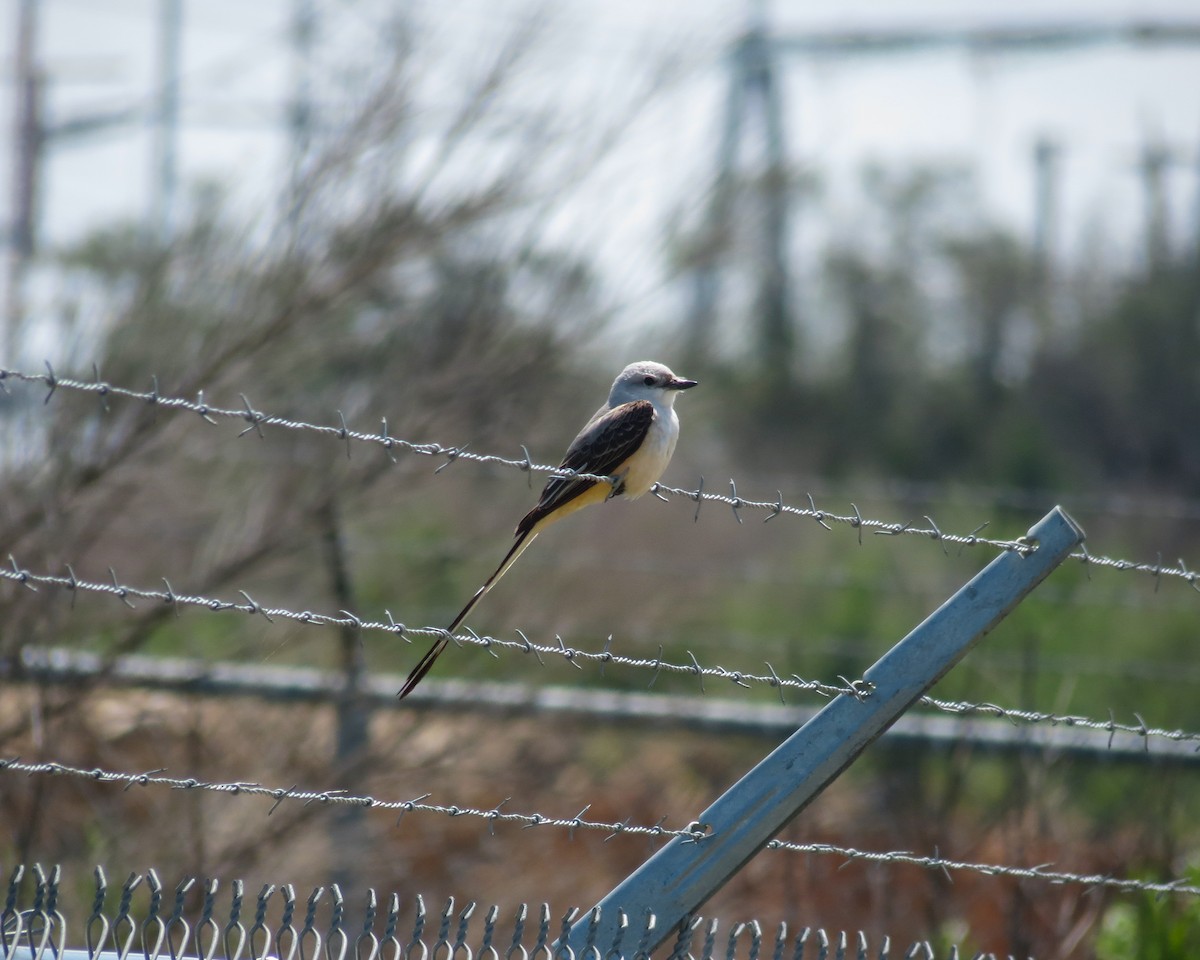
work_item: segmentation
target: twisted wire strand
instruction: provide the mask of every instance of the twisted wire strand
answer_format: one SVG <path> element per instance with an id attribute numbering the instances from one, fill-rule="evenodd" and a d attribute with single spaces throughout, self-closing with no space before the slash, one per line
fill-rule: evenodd
<path id="1" fill-rule="evenodd" d="M 443 627 L 411 627 L 395 620 L 386 610 L 387 621 L 365 620 L 347 610 L 335 615 L 258 604 L 246 591 L 238 591 L 244 599 L 240 602 L 175 592 L 165 579 L 163 589 L 146 589 L 120 583 L 111 567 L 111 583 L 82 580 L 70 569 L 68 576 L 40 574 L 19 567 L 10 554 L 10 568 L 0 567 L 0 578 L 34 588 L 39 585 L 110 595 L 133 607 L 132 598 L 160 601 L 177 606 L 191 606 L 215 612 L 237 612 L 262 616 L 273 622 L 277 617 L 308 625 L 346 627 L 362 631 L 385 632 L 411 641 L 414 637 L 441 638 L 447 633 Z M 452 636 L 457 642 L 478 645 L 489 651 L 498 648 L 526 654 L 558 656 L 578 666 L 582 661 L 652 670 L 657 674 L 663 672 L 726 680 L 745 688 L 753 683 L 764 683 L 778 688 L 816 692 L 829 697 L 844 694 L 862 696 L 863 682 L 835 684 L 792 676 L 782 677 L 775 673 L 757 674 L 700 664 L 694 657 L 692 663 L 677 663 L 661 658 L 630 657 L 606 649 L 596 652 L 568 646 L 558 636 L 556 644 L 535 643 L 518 631 L 521 640 L 507 640 L 471 632 Z"/>
<path id="2" fill-rule="evenodd" d="M 252 782 L 220 782 L 165 776 L 162 769 L 140 773 L 117 772 L 95 767 L 89 769 L 51 761 L 28 763 L 16 758 L 0 759 L 0 770 L 30 775 L 65 775 L 104 783 L 123 784 L 128 788 L 135 786 L 157 786 L 180 790 L 199 790 L 229 795 L 263 796 L 276 800 L 272 811 L 286 801 L 335 806 L 350 806 L 399 812 L 401 816 L 411 812 L 433 813 L 453 817 L 468 817 L 486 820 L 493 828 L 496 823 L 512 823 L 526 828 L 544 826 L 563 828 L 571 832 L 581 829 L 606 832 L 611 836 L 622 834 L 672 838 L 677 837 L 699 842 L 707 832 L 693 823 L 682 829 L 673 829 L 661 825 L 637 825 L 627 821 L 618 823 L 584 819 L 588 806 L 575 817 L 567 818 L 503 811 L 506 800 L 489 809 L 428 803 L 428 794 L 408 800 L 385 800 L 366 795 L 350 794 L 341 789 L 311 790 L 297 787 L 270 787 Z"/>
<path id="3" fill-rule="evenodd" d="M 22 773 L 28 776 L 69 776 L 102 783 L 184 790 L 201 790 L 229 796 L 243 795 L 269 797 L 275 801 L 271 811 L 284 802 L 350 806 L 399 812 L 401 817 L 410 812 L 430 813 L 453 817 L 470 817 L 486 821 L 492 833 L 497 823 L 517 824 L 524 828 L 545 827 L 565 829 L 573 840 L 576 829 L 608 833 L 606 841 L 622 834 L 702 843 L 713 836 L 705 825 L 695 821 L 680 829 L 664 827 L 665 817 L 654 825 L 586 820 L 590 804 L 571 818 L 503 811 L 506 800 L 489 809 L 428 803 L 428 794 L 408 800 L 386 800 L 367 795 L 353 795 L 341 790 L 310 790 L 297 787 L 268 787 L 254 782 L 220 782 L 165 776 L 162 770 L 133 773 L 79 767 L 51 761 L 29 763 L 18 758 L 0 759 L 0 772 Z M 1026 867 L 998 864 L 987 864 L 915 855 L 906 851 L 868 851 L 822 843 L 799 843 L 772 839 L 764 848 L 771 851 L 839 856 L 848 860 L 909 865 L 944 871 L 961 871 L 1026 879 L 1035 879 L 1057 884 L 1076 884 L 1091 888 L 1102 887 L 1128 892 L 1174 893 L 1199 896 L 1200 888 L 1181 878 L 1165 882 L 1048 870 L 1049 864 Z"/>
<path id="4" fill-rule="evenodd" d="M 47 362 L 47 372 L 35 374 L 0 368 L 0 389 L 7 380 L 44 384 L 48 388 L 47 403 L 58 388 L 93 393 L 103 400 L 111 396 L 143 402 L 159 408 L 193 413 L 213 424 L 216 417 L 245 421 L 248 425 L 238 436 L 254 431 L 261 435 L 264 426 L 311 432 L 334 439 L 380 445 L 391 456 L 396 451 L 447 458 L 441 468 L 458 460 L 559 476 L 580 477 L 613 484 L 613 477 L 581 473 L 534 462 L 526 450 L 524 460 L 470 451 L 464 446 L 447 446 L 436 442 L 418 443 L 389 435 L 385 418 L 378 434 L 349 429 L 339 411 L 340 426 L 314 424 L 258 411 L 242 393 L 242 408 L 225 408 L 206 403 L 202 391 L 195 400 L 160 395 L 156 377 L 151 391 L 140 391 L 110 384 L 98 377 L 91 381 L 59 377 Z M 945 532 L 927 515 L 928 526 L 919 526 L 911 522 L 899 523 L 863 517 L 853 503 L 854 514 L 839 514 L 817 508 L 810 495 L 808 508 L 785 503 L 781 493 L 774 502 L 741 498 L 732 479 L 728 495 L 704 490 L 703 477 L 698 488 L 692 490 L 657 484 L 651 490 L 660 499 L 682 498 L 697 503 L 697 516 L 704 502 L 729 506 L 740 523 L 742 510 L 765 512 L 764 522 L 784 514 L 814 521 L 829 530 L 834 523 L 857 529 L 860 539 L 864 530 L 887 536 L 911 535 L 961 547 L 988 546 L 996 549 L 1026 553 L 1034 548 L 1022 538 L 1002 539 L 979 535 L 985 524 L 968 534 Z M 1089 566 L 1153 576 L 1157 583 L 1163 577 L 1181 579 L 1200 594 L 1200 571 L 1192 571 L 1181 558 L 1175 566 L 1137 561 L 1092 554 L 1085 547 L 1070 556 Z"/>
<path id="5" fill-rule="evenodd" d="M 447 633 L 440 627 L 410 627 L 396 620 L 386 610 L 387 621 L 365 620 L 345 609 L 337 615 L 262 606 L 243 590 L 241 602 L 177 593 L 165 579 L 163 590 L 138 588 L 120 583 L 114 570 L 110 568 L 111 583 L 82 580 L 69 567 L 69 576 L 38 574 L 21 568 L 10 554 L 8 568 L 0 567 L 0 578 L 34 589 L 43 585 L 75 591 L 87 591 L 113 596 L 132 608 L 132 597 L 200 608 L 215 612 L 237 612 L 321 626 L 350 627 L 362 631 L 384 632 L 410 640 L 414 637 L 441 638 Z M 470 632 L 453 636 L 456 642 L 477 645 L 494 654 L 496 648 L 533 655 L 541 662 L 542 655 L 559 656 L 578 667 L 583 662 L 623 666 L 697 677 L 703 687 L 704 678 L 723 679 L 743 688 L 759 683 L 773 688 L 815 692 L 824 696 L 850 695 L 860 698 L 870 696 L 872 686 L 864 680 L 846 680 L 840 685 L 778 674 L 768 662 L 768 674 L 759 674 L 702 664 L 692 654 L 692 663 L 669 662 L 661 657 L 639 658 L 613 653 L 607 646 L 599 652 L 569 646 L 558 636 L 555 644 L 535 644 L 519 631 L 520 640 L 509 640 Z M 1000 718 L 1014 723 L 1059 725 L 1109 732 L 1110 744 L 1116 732 L 1135 735 L 1145 741 L 1152 737 L 1200 744 L 1200 732 L 1151 727 L 1136 713 L 1136 724 L 1087 717 L 1006 707 L 997 704 L 944 700 L 924 695 L 919 702 L 936 710 L 957 715 L 976 715 Z"/>
<path id="6" fill-rule="evenodd" d="M 1078 874 L 1070 872 L 1050 870 L 1050 863 L 1029 867 L 1006 865 L 989 865 L 952 860 L 938 856 L 918 856 L 905 851 L 874 852 L 822 843 L 799 843 L 780 840 L 768 841 L 766 849 L 803 853 L 815 853 L 842 856 L 848 859 L 891 864 L 903 864 L 944 871 L 971 871 L 991 876 L 1041 880 L 1055 884 L 1077 884 L 1089 887 L 1101 887 L 1128 892 L 1146 892 L 1158 894 L 1181 893 L 1195 896 L 1200 894 L 1200 889 L 1183 878 L 1162 882 L 1117 877 L 1107 874 Z"/>

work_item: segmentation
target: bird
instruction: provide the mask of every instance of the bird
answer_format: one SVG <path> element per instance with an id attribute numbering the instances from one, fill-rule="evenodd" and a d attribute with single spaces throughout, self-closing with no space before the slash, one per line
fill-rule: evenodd
<path id="1" fill-rule="evenodd" d="M 672 457 L 679 434 L 679 421 L 673 405 L 679 393 L 697 385 L 698 381 L 676 376 L 666 365 L 651 361 L 640 361 L 627 365 L 614 380 L 608 398 L 571 442 L 558 468 L 568 475 L 555 475 L 547 482 L 536 505 L 517 524 L 514 543 L 492 575 L 481 586 L 408 675 L 397 697 L 403 700 L 429 672 L 459 626 L 545 527 L 591 504 L 620 495 L 633 500 L 647 493 L 659 480 Z M 577 474 L 613 478 L 611 482 Z"/>

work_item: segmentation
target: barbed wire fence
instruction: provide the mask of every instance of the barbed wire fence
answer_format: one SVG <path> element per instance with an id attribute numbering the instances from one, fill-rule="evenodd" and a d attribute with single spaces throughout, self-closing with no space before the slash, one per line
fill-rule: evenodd
<path id="1" fill-rule="evenodd" d="M 168 776 L 161 770 L 136 773 L 0 758 L 0 774 L 34 777 L 71 777 L 104 784 L 265 798 L 277 805 L 294 802 L 344 808 L 371 809 L 479 819 L 492 831 L 507 825 L 575 831 L 603 831 L 609 840 L 623 834 L 704 842 L 692 824 L 681 827 L 587 820 L 586 809 L 573 817 L 507 811 L 427 802 L 427 797 L 395 801 L 326 788 L 306 790 Z M 274 428 L 301 431 L 345 443 L 348 456 L 354 443 L 378 446 L 393 459 L 401 453 L 442 459 L 435 473 L 458 461 L 561 476 L 557 467 L 535 463 L 525 448 L 522 460 L 435 443 L 419 443 L 390 435 L 385 419 L 378 434 L 351 429 L 339 413 L 339 426 L 308 423 L 257 411 L 244 395 L 242 408 L 217 407 L 200 396 L 194 400 L 160 395 L 156 382 L 150 391 L 137 391 L 107 383 L 58 377 L 48 364 L 44 375 L 0 369 L 0 390 L 7 380 L 45 386 L 47 403 L 59 389 L 95 395 L 103 404 L 115 397 L 174 412 L 193 414 L 214 425 L 220 419 L 245 421 L 239 436 Z M 382 620 L 344 609 L 333 613 L 260 604 L 242 589 L 237 600 L 178 591 L 164 577 L 162 589 L 124 583 L 111 567 L 108 581 L 80 577 L 69 563 L 64 574 L 26 569 L 10 554 L 0 578 L 30 590 L 45 589 L 110 596 L 132 608 L 137 600 L 222 614 L 240 614 L 321 627 L 387 634 L 407 640 L 440 638 L 445 632 L 438 627 L 406 625 L 386 610 Z M 762 672 L 701 663 L 693 653 L 687 663 L 656 657 L 631 657 L 611 651 L 612 637 L 601 650 L 569 645 L 557 634 L 552 642 L 534 642 L 520 630 L 514 640 L 466 632 L 455 637 L 456 643 L 479 646 L 493 656 L 504 653 L 565 660 L 577 668 L 614 666 L 648 672 L 651 684 L 662 673 L 694 677 L 703 694 L 706 680 L 733 688 L 768 687 L 784 693 L 814 693 L 822 697 L 869 697 L 870 685 L 861 680 L 826 681 L 779 675 L 768 662 Z M 705 504 L 727 506 L 740 524 L 747 512 L 762 514 L 763 523 L 785 516 L 813 521 L 828 530 L 845 526 L 857 535 L 914 536 L 938 542 L 945 549 L 982 547 L 1024 555 L 1036 549 L 1028 540 L 984 537 L 986 523 L 965 534 L 944 531 L 928 516 L 925 525 L 884 521 L 863 516 L 854 505 L 848 515 L 820 509 L 810 495 L 807 507 L 786 503 L 781 493 L 774 501 L 744 499 L 731 479 L 728 494 L 705 490 L 703 478 L 695 490 L 656 485 L 652 492 L 661 500 L 682 499 L 696 503 L 696 518 Z M 1164 882 L 1000 864 L 974 863 L 901 851 L 867 851 L 827 844 L 803 844 L 774 840 L 765 848 L 776 852 L 827 855 L 884 864 L 904 864 L 941 872 L 966 871 L 984 875 L 1131 892 L 1200 896 L 1200 889 L 1180 878 Z M 924 696 L 921 705 L 946 715 L 991 717 L 1011 724 L 1071 728 L 1105 734 L 1110 748 L 1117 736 L 1139 739 L 1148 754 L 1151 742 L 1164 741 L 1197 753 L 1200 732 L 1152 727 L 1135 714 L 1136 723 L 974 702 L 944 700 Z M 1091 554 L 1083 547 L 1071 556 L 1088 567 L 1152 577 L 1156 590 L 1163 579 L 1179 581 L 1200 592 L 1200 575 L 1180 560 L 1173 566 Z M 27 667 L 8 663 L 0 672 L 20 679 Z M 434 683 L 429 693 L 419 690 L 413 701 L 436 700 L 439 687 Z M 13 937 L 9 925 L 5 929 L 7 955 L 21 937 Z M 95 670 L 97 676 L 115 667 L 115 662 Z M 730 957 L 738 935 L 730 934 Z M 711 956 L 711 936 L 704 956 Z"/>

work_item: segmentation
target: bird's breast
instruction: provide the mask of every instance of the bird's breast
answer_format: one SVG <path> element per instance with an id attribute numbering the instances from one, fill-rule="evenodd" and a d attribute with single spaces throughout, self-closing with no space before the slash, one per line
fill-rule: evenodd
<path id="1" fill-rule="evenodd" d="M 628 469 L 625 474 L 623 492 L 625 496 L 632 499 L 644 495 L 661 477 L 671 459 L 678 436 L 678 422 L 673 410 L 656 410 L 654 418 L 643 442 L 637 453 L 629 461 Z"/>

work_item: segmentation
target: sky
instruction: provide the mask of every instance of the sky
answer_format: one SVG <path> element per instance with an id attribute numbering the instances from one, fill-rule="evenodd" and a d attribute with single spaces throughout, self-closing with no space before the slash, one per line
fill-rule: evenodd
<path id="1" fill-rule="evenodd" d="M 822 177 L 826 198 L 797 225 L 806 237 L 854 234 L 859 214 L 858 176 L 864 164 L 959 163 L 972 167 L 987 216 L 1027 236 L 1033 228 L 1033 142 L 1047 134 L 1062 145 L 1058 245 L 1065 258 L 1101 234 L 1114 248 L 1137 254 L 1144 201 L 1135 168 L 1146 142 L 1161 142 L 1178 158 L 1168 174 L 1171 231 L 1177 241 L 1196 227 L 1200 162 L 1200 45 L 1168 47 L 1105 45 L 1046 53 L 978 57 L 950 47 L 922 53 L 820 60 L 789 54 L 778 63 L 790 163 Z M 638 105 L 637 120 L 591 183 L 560 211 L 556 228 L 565 242 L 584 246 L 633 310 L 669 311 L 670 302 L 654 299 L 661 286 L 665 223 L 680 209 L 694 213 L 712 176 L 728 78 L 726 54 L 748 15 L 745 0 L 658 0 L 654 4 L 595 0 L 532 4 L 525 0 L 410 0 L 406 5 L 434 62 L 449 68 L 426 88 L 430 110 L 456 98 L 456 77 L 531 19 L 544 24 L 545 42 L 534 61 L 536 95 L 558 101 L 567 112 L 627 109 L 649 74 L 666 61 L 671 65 L 656 96 Z M 294 0 L 184 0 L 183 120 L 178 149 L 181 182 L 212 179 L 232 184 L 248 210 L 267 206 L 288 166 L 282 117 L 296 71 L 287 36 Z M 50 79 L 47 107 L 52 123 L 151 100 L 158 0 L 42 0 L 38 56 Z M 1051 0 L 987 5 L 961 0 L 845 0 L 835 5 L 776 2 L 763 4 L 770 29 L 781 36 L 828 29 L 928 28 L 1171 19 L 1200 23 L 1194 3 Z M 116 219 L 141 217 L 150 207 L 151 138 L 145 124 L 134 123 L 83 139 L 51 141 L 44 173 L 40 225 L 44 243 L 66 243 Z M 370 0 L 314 0 L 324 66 L 353 69 L 355 51 L 379 28 L 381 4 Z M 12 60 L 17 0 L 0 0 L 0 184 L 0 208 L 6 221 L 11 210 Z"/>

